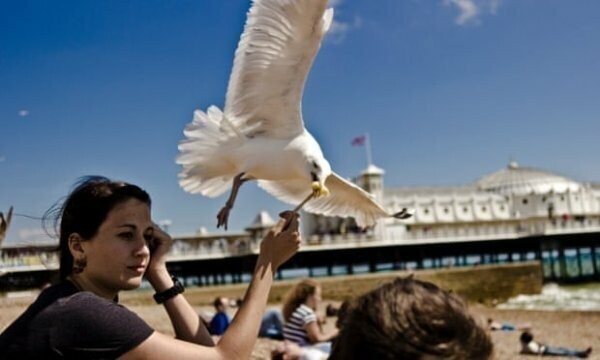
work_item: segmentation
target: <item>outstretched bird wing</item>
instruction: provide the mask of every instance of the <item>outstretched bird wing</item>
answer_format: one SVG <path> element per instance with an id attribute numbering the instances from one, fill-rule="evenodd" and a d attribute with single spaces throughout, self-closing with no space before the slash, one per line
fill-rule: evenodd
<path id="1" fill-rule="evenodd" d="M 242 134 L 249 137 L 260 135 L 276 138 L 289 138 L 302 132 L 304 128 L 301 111 L 301 98 L 307 75 L 322 40 L 332 21 L 333 9 L 326 10 L 327 0 L 296 1 L 284 0 L 255 0 L 249 12 L 243 33 L 239 42 L 228 87 L 224 112 L 227 120 Z"/>
<path id="2" fill-rule="evenodd" d="M 312 199 L 305 204 L 304 210 L 308 212 L 329 216 L 354 217 L 358 226 L 362 227 L 374 225 L 377 219 L 392 216 L 375 201 L 373 196 L 354 184 L 345 180 L 334 172 L 327 179 L 325 183 L 330 192 L 329 196 Z M 259 186 L 282 201 L 292 204 L 298 204 L 310 193 L 310 189 L 306 189 L 306 183 L 299 181 L 278 182 L 264 181 L 259 181 Z"/>

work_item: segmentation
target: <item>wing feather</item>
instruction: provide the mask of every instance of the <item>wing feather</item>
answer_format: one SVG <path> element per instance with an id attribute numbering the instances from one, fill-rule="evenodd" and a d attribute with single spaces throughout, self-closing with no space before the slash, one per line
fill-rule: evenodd
<path id="1" fill-rule="evenodd" d="M 311 200 L 306 204 L 304 209 L 309 212 L 318 213 L 327 216 L 353 217 L 356 221 L 357 225 L 361 227 L 370 226 L 374 225 L 379 218 L 387 217 L 391 215 L 377 203 L 372 195 L 356 185 L 344 179 L 334 172 L 327 179 L 325 183 L 330 192 L 329 196 L 324 197 Z"/>
<path id="2" fill-rule="evenodd" d="M 325 11 L 327 0 L 296 1 L 284 0 L 255 0 L 249 12 L 246 24 L 235 54 L 233 69 L 229 81 L 224 112 L 226 117 L 243 133 L 248 136 L 263 134 L 278 138 L 288 138 L 300 133 L 304 127 L 301 111 L 301 99 L 306 78 L 322 39 L 331 22 L 332 10 Z"/>
<path id="3" fill-rule="evenodd" d="M 329 216 L 352 217 L 356 220 L 358 226 L 364 227 L 374 225 L 379 218 L 392 216 L 375 201 L 373 196 L 356 185 L 344 179 L 335 173 L 332 173 L 327 179 L 325 185 L 330 189 L 330 195 L 322 198 L 312 199 L 305 204 L 304 210 L 308 212 Z M 310 192 L 305 181 L 289 181 L 285 182 L 259 181 L 259 186 L 282 201 L 295 205 L 299 204 Z"/>

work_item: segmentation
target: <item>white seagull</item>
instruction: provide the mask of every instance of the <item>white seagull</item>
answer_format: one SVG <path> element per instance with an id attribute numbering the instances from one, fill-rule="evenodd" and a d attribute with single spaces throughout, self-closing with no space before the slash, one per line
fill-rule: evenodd
<path id="1" fill-rule="evenodd" d="M 305 128 L 301 110 L 301 99 L 308 72 L 325 34 L 332 24 L 333 8 L 327 9 L 327 0 L 254 0 L 247 16 L 247 20 L 237 48 L 228 86 L 224 111 L 211 105 L 206 112 L 195 110 L 193 120 L 184 130 L 185 139 L 180 142 L 177 163 L 183 167 L 179 175 L 180 185 L 185 191 L 215 198 L 231 188 L 231 193 L 225 205 L 217 216 L 218 226 L 227 229 L 228 217 L 241 184 L 249 180 L 257 180 L 260 187 L 283 202 L 301 206 L 308 212 L 329 216 L 354 217 L 358 226 L 373 226 L 378 218 L 388 217 L 405 218 L 411 215 L 405 210 L 392 215 L 375 202 L 372 195 L 333 172 L 318 143 Z"/>

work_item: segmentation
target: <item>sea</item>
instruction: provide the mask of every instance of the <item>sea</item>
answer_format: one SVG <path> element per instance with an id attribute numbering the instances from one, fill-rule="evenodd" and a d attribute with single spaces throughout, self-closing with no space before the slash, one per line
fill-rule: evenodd
<path id="1" fill-rule="evenodd" d="M 600 311 L 600 282 L 587 283 L 576 285 L 560 285 L 553 283 L 549 283 L 544 285 L 541 293 L 534 295 L 519 295 L 510 299 L 506 302 L 498 305 L 497 307 L 503 309 L 545 310 L 549 311 L 564 310 L 587 311 Z"/>

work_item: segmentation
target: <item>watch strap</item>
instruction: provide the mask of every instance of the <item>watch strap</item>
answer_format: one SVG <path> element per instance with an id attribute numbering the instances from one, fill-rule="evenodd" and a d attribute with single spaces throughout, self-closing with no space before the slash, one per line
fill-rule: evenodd
<path id="1" fill-rule="evenodd" d="M 163 291 L 155 293 L 153 297 L 157 304 L 161 304 L 179 294 L 184 293 L 184 288 L 182 284 L 176 277 L 171 277 L 174 284 L 173 286 Z"/>

